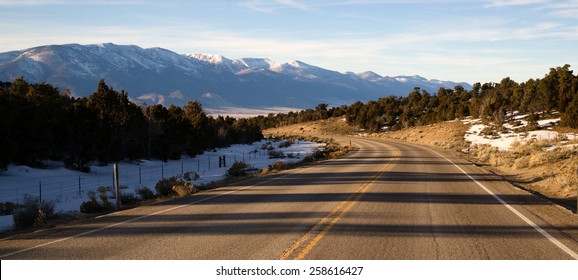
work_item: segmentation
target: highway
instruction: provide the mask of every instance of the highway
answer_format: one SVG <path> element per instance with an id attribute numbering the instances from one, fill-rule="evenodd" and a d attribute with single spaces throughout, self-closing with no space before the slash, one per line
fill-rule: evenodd
<path id="1" fill-rule="evenodd" d="M 578 216 L 569 211 L 514 187 L 500 178 L 450 153 L 404 143 L 368 138 L 351 138 L 352 144 L 359 148 L 344 158 L 305 166 L 276 174 L 247 179 L 232 185 L 186 197 L 147 205 L 64 226 L 18 235 L 0 240 L 0 259 L 88 259 L 97 260 L 120 259 L 221 259 L 230 260 L 359 259 L 363 260 L 512 259 L 578 259 Z"/>

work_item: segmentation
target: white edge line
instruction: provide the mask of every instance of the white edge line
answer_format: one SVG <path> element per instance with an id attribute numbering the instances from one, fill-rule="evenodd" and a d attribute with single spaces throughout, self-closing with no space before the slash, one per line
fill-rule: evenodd
<path id="1" fill-rule="evenodd" d="M 452 164 L 470 179 L 474 182 L 508 209 L 541 234 L 554 244 L 573 258 L 578 260 L 578 254 L 566 246 L 558 240 L 528 218 L 491 191 L 483 184 L 478 181 L 460 167 L 453 162 L 448 158 L 441 154 L 436 151 L 424 147 L 420 147 L 435 153 L 445 159 Z"/>
<path id="2" fill-rule="evenodd" d="M 261 182 L 248 186 L 233 190 L 220 194 L 208 197 L 185 204 L 155 212 L 153 213 L 137 217 L 127 220 L 99 228 L 84 232 L 71 236 L 59 239 L 49 242 L 41 244 L 9 253 L 8 254 L 0 255 L 0 258 L 4 258 L 32 250 L 50 245 L 79 237 L 97 232 L 124 224 L 143 219 L 149 217 L 158 215 L 163 213 L 168 212 L 182 208 L 188 206 L 193 205 L 210 200 L 226 195 L 244 190 L 249 188 L 267 183 L 287 177 L 291 175 L 300 173 L 308 169 L 301 169 L 301 170 L 281 176 L 273 178 L 269 180 Z"/>

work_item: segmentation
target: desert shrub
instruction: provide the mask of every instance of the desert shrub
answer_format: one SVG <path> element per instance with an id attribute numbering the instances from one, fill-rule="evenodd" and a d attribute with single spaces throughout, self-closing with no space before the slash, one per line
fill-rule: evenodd
<path id="1" fill-rule="evenodd" d="M 102 202 L 102 206 L 106 209 L 112 209 L 112 205 L 109 200 L 108 192 L 112 192 L 112 188 L 111 187 L 101 186 L 96 190 L 98 191 L 98 195 L 100 199 Z"/>
<path id="2" fill-rule="evenodd" d="M 531 167 L 535 167 L 544 165 L 549 163 L 550 161 L 548 152 L 540 152 L 530 156 L 529 165 Z"/>
<path id="3" fill-rule="evenodd" d="M 139 200 L 135 195 L 134 193 L 121 193 L 120 196 L 120 200 L 121 204 L 133 204 L 139 201 Z"/>
<path id="4" fill-rule="evenodd" d="M 183 175 L 183 179 L 187 181 L 195 181 L 199 179 L 200 177 L 200 175 L 198 173 L 194 172 L 185 172 Z"/>
<path id="5" fill-rule="evenodd" d="M 6 215 L 10 215 L 10 214 L 14 213 L 14 209 L 16 209 L 16 204 L 14 204 L 14 202 L 13 202 L 8 201 L 4 202 L 4 212 Z"/>
<path id="6" fill-rule="evenodd" d="M 268 153 L 270 159 L 277 158 L 285 158 L 285 154 L 281 151 L 274 150 L 270 150 Z"/>
<path id="7" fill-rule="evenodd" d="M 504 162 L 502 158 L 499 153 L 495 152 L 497 153 L 491 153 L 487 161 L 491 166 L 496 166 L 494 167 L 503 166 L 504 164 Z"/>
<path id="8" fill-rule="evenodd" d="M 14 224 L 16 228 L 24 228 L 34 226 L 40 226 L 45 224 L 51 219 L 55 217 L 54 210 L 54 203 L 51 201 L 44 201 L 40 202 L 39 199 L 25 194 L 24 201 L 22 207 L 16 210 L 13 216 Z"/>
<path id="9" fill-rule="evenodd" d="M 327 157 L 328 153 L 327 153 L 326 149 L 316 149 L 312 154 L 311 156 L 313 160 L 318 160 L 325 159 Z"/>
<path id="10" fill-rule="evenodd" d="M 547 140 L 536 140 L 530 142 L 530 145 L 533 152 L 536 152 L 544 150 L 544 149 L 552 146 L 550 142 Z"/>
<path id="11" fill-rule="evenodd" d="M 499 136 L 497 132 L 495 127 L 490 126 L 486 126 L 480 131 L 480 135 L 490 136 L 491 137 L 495 137 Z"/>
<path id="12" fill-rule="evenodd" d="M 517 155 L 525 155 L 525 151 L 526 152 L 523 146 L 525 145 L 517 140 L 514 140 L 510 146 L 510 150 Z"/>
<path id="13" fill-rule="evenodd" d="M 268 141 L 268 142 L 265 143 L 261 145 L 261 149 L 264 150 L 268 150 L 271 146 L 272 148 L 272 143 Z"/>
<path id="14" fill-rule="evenodd" d="M 523 124 L 521 120 L 513 119 L 514 120 L 510 120 L 508 123 L 514 127 L 518 127 L 523 125 Z"/>
<path id="15" fill-rule="evenodd" d="M 317 149 L 312 153 L 311 158 L 305 158 L 304 161 L 320 160 L 327 159 L 331 159 L 340 157 L 348 153 L 352 148 L 348 146 L 340 146 L 334 143 L 330 144 L 325 147 Z"/>
<path id="16" fill-rule="evenodd" d="M 291 146 L 293 143 L 294 145 L 294 140 L 292 139 L 288 139 L 290 140 L 286 140 L 279 143 L 279 148 L 287 148 Z"/>
<path id="17" fill-rule="evenodd" d="M 557 142 L 564 142 L 569 140 L 568 135 L 564 133 L 565 134 L 560 133 L 556 135 L 555 140 Z"/>
<path id="18" fill-rule="evenodd" d="M 104 206 L 99 203 L 98 202 L 96 198 L 96 192 L 90 190 L 87 194 L 90 200 L 82 202 L 80 206 L 80 212 L 85 213 L 101 213 L 107 210 Z"/>
<path id="19" fill-rule="evenodd" d="M 261 175 L 266 175 L 270 173 L 270 170 L 267 168 L 263 168 L 260 172 Z"/>
<path id="20" fill-rule="evenodd" d="M 180 197 L 182 197 L 190 195 L 196 192 L 194 191 L 196 190 L 192 184 L 185 182 L 180 182 L 180 184 L 176 185 L 175 184 L 172 188 L 173 193 L 177 194 Z"/>
<path id="21" fill-rule="evenodd" d="M 307 156 L 303 158 L 302 162 L 306 163 L 313 162 L 315 160 L 313 156 Z"/>
<path id="22" fill-rule="evenodd" d="M 558 162 L 558 161 L 567 159 L 571 158 L 572 154 L 574 153 L 571 149 L 561 148 L 555 148 L 554 150 L 550 152 L 549 161 L 549 163 Z"/>
<path id="23" fill-rule="evenodd" d="M 171 178 L 159 180 L 155 186 L 156 192 L 157 190 L 158 195 L 163 196 L 168 196 L 172 194 L 172 186 L 176 185 L 177 184 L 177 180 L 175 177 L 171 177 Z"/>
<path id="24" fill-rule="evenodd" d="M 285 163 L 281 161 L 276 161 L 276 162 L 270 165 L 269 166 L 269 172 L 274 172 L 272 173 L 278 172 L 284 170 L 290 169 L 295 167 L 295 164 L 291 162 Z"/>
<path id="25" fill-rule="evenodd" d="M 244 162 L 235 162 L 227 171 L 227 175 L 233 177 L 239 177 L 248 175 L 246 170 L 251 166 Z"/>
<path id="26" fill-rule="evenodd" d="M 564 174 L 559 174 L 554 177 L 554 181 L 555 181 L 557 186 L 561 188 L 570 188 L 575 185 L 578 184 L 578 181 L 575 176 Z"/>
<path id="27" fill-rule="evenodd" d="M 517 158 L 514 163 L 514 166 L 518 169 L 526 168 L 529 167 L 529 158 L 525 156 L 523 157 Z"/>
<path id="28" fill-rule="evenodd" d="M 329 158 L 338 158 L 343 156 L 349 152 L 349 150 L 345 149 L 339 149 L 337 150 L 331 151 L 329 154 Z"/>
<path id="29" fill-rule="evenodd" d="M 90 201 L 85 201 L 81 203 L 80 208 L 80 212 L 85 213 L 101 213 L 106 211 L 106 209 L 95 200 L 88 200 Z"/>
<path id="30" fill-rule="evenodd" d="M 498 148 L 490 146 L 491 145 L 482 144 L 484 145 L 477 145 L 476 154 L 478 161 L 483 162 L 489 162 L 493 154 L 497 153 L 498 152 Z"/>
<path id="31" fill-rule="evenodd" d="M 8 202 L 1 203 L 0 210 L 4 215 L 9 215 L 13 213 L 15 208 L 15 204 L 12 202 L 6 201 Z"/>
<path id="32" fill-rule="evenodd" d="M 138 188 L 135 190 L 138 195 L 143 199 L 151 199 L 155 198 L 155 196 L 152 190 L 149 188 L 145 186 Z"/>
<path id="33" fill-rule="evenodd" d="M 169 196 L 175 195 L 183 196 L 184 192 L 192 193 L 195 191 L 194 187 L 189 183 L 179 179 L 175 177 L 170 177 L 172 178 L 164 179 L 160 180 L 155 186 L 156 190 L 160 196 Z M 189 189 L 189 185 L 191 189 L 191 192 L 185 191 Z M 183 187 L 175 187 L 177 186 L 185 186 Z"/>
<path id="34" fill-rule="evenodd" d="M 529 163 L 529 167 L 534 167 L 541 166 L 561 161 L 562 160 L 568 159 L 572 156 L 573 152 L 568 149 L 563 149 L 557 148 L 552 151 L 539 151 L 534 153 L 530 156 Z"/>
<path id="35" fill-rule="evenodd" d="M 518 142 L 519 141 L 514 141 L 510 147 L 513 153 L 514 153 L 519 156 L 527 156 L 535 154 L 542 151 L 545 147 L 549 146 L 549 142 L 548 144 L 547 141 L 539 141 L 534 139 L 530 139 L 524 143 Z"/>

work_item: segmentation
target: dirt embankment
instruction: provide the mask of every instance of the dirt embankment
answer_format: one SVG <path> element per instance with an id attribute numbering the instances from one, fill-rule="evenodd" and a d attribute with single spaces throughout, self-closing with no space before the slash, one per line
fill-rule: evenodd
<path id="1" fill-rule="evenodd" d="M 376 134 L 377 136 L 387 138 L 408 142 L 444 148 L 444 149 L 457 150 L 465 149 L 468 146 L 464 140 L 464 136 L 469 127 L 461 122 L 459 121 L 453 121 L 449 122 L 445 122 L 429 125 L 409 128 L 399 131 L 388 132 Z"/>
<path id="2" fill-rule="evenodd" d="M 543 196 L 556 203 L 575 210 L 578 181 L 576 170 L 578 166 L 578 148 L 548 149 L 553 143 L 537 143 L 520 144 L 508 151 L 501 151 L 488 146 L 470 150 L 469 160 L 497 174 L 501 175 L 518 187 Z M 460 121 L 453 121 L 424 126 L 410 128 L 399 131 L 368 134 L 348 125 L 341 117 L 328 120 L 304 123 L 274 129 L 266 130 L 264 135 L 304 135 L 308 134 L 325 135 L 347 135 L 360 134 L 370 137 L 388 138 L 407 142 L 443 148 L 454 151 L 465 158 L 468 145 L 463 137 L 470 126 Z"/>
<path id="3" fill-rule="evenodd" d="M 358 130 L 348 125 L 344 118 L 332 118 L 330 119 L 303 123 L 285 126 L 277 128 L 267 129 L 262 133 L 266 136 L 271 135 L 275 136 L 276 135 L 329 135 L 351 135 L 356 134 Z"/>

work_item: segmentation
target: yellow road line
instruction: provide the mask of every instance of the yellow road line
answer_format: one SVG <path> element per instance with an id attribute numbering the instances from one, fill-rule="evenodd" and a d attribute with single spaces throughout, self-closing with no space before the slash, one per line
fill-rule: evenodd
<path id="1" fill-rule="evenodd" d="M 379 171 L 376 175 L 356 189 L 354 192 L 336 206 L 322 219 L 310 230 L 292 245 L 284 254 L 279 257 L 280 260 L 288 260 L 294 252 L 298 249 L 306 242 L 310 240 L 307 244 L 297 255 L 294 259 L 297 260 L 303 259 L 317 244 L 325 235 L 357 202 L 376 180 L 384 174 L 389 169 L 394 166 L 400 155 L 399 151 L 396 151 L 394 158 Z"/>

